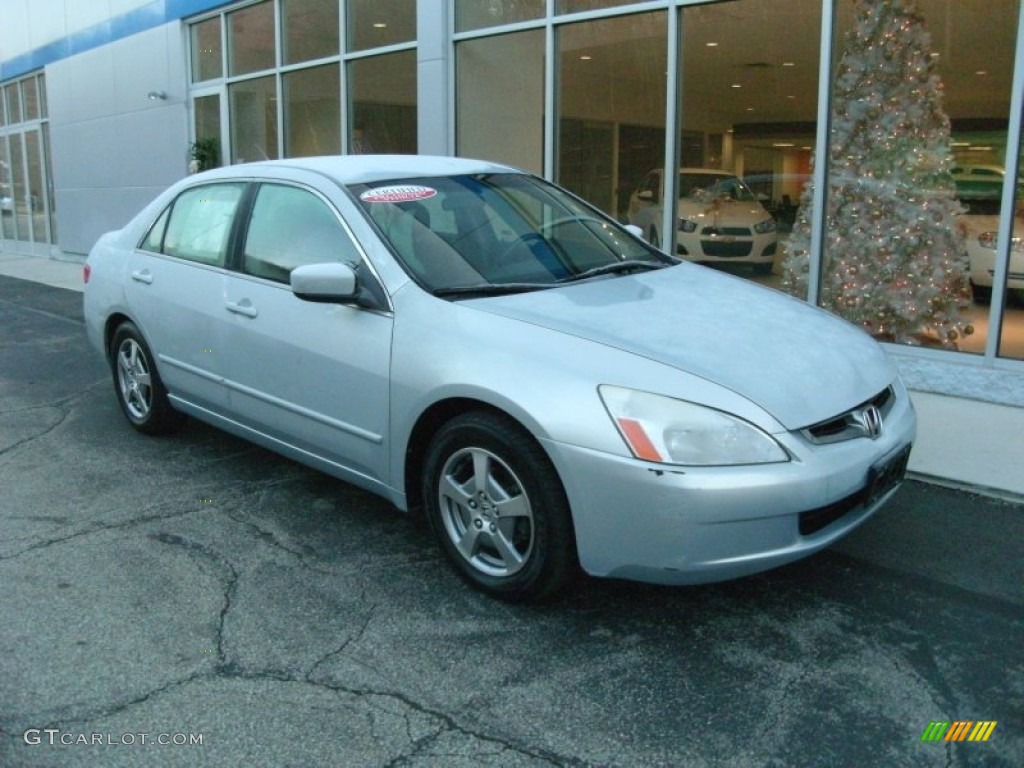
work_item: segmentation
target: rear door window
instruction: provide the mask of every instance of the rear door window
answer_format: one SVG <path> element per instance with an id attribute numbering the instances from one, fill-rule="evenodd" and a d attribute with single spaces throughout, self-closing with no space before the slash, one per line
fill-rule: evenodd
<path id="1" fill-rule="evenodd" d="M 221 267 L 225 265 L 232 224 L 245 188 L 245 182 L 233 182 L 198 186 L 185 190 L 158 219 L 140 246 L 144 249 L 203 264 Z"/>

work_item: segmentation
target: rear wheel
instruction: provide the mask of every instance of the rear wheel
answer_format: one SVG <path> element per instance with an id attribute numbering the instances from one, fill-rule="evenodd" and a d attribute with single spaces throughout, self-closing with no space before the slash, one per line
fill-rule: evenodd
<path id="1" fill-rule="evenodd" d="M 136 430 L 150 435 L 167 434 L 180 428 L 186 417 L 172 408 L 148 347 L 135 325 L 126 321 L 118 327 L 114 334 L 110 349 L 110 360 L 116 394 L 123 413 Z"/>
<path id="2" fill-rule="evenodd" d="M 576 566 L 574 536 L 568 503 L 561 483 L 549 459 L 535 440 L 510 418 L 484 412 L 472 412 L 453 419 L 438 431 L 427 450 L 423 480 L 423 494 L 428 518 L 444 552 L 462 578 L 471 585 L 495 597 L 517 601 L 538 599 L 553 593 L 566 582 Z"/>

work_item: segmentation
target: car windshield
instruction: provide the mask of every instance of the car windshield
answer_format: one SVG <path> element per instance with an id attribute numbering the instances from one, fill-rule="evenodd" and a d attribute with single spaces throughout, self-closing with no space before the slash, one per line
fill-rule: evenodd
<path id="1" fill-rule="evenodd" d="M 752 201 L 756 199 L 752 191 L 737 177 L 727 174 L 720 175 L 707 173 L 693 174 L 681 173 L 678 193 L 680 198 L 709 199 L 728 199 L 738 201 Z"/>
<path id="2" fill-rule="evenodd" d="M 676 262 L 625 231 L 622 227 L 555 186 L 528 174 L 512 173 L 483 174 L 403 179 L 349 187 L 403 264 L 421 285 L 439 295 L 480 294 L 539 289 L 594 276 L 657 268 Z"/>

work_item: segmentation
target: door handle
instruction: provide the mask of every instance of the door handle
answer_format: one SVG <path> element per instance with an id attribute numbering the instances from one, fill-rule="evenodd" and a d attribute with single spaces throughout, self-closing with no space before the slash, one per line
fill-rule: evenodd
<path id="1" fill-rule="evenodd" d="M 248 317 L 253 318 L 257 317 L 258 311 L 248 299 L 243 299 L 239 302 L 227 302 L 226 307 L 228 311 Z"/>
<path id="2" fill-rule="evenodd" d="M 131 272 L 131 277 L 134 281 L 147 284 L 151 284 L 153 281 L 152 273 L 147 269 L 143 269 L 139 270 L 135 270 Z"/>

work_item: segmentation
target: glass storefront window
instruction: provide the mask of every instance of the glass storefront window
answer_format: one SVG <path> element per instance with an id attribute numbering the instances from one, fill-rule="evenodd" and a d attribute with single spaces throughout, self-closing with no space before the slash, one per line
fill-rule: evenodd
<path id="1" fill-rule="evenodd" d="M 45 243 L 49 241 L 47 234 L 46 200 L 39 130 L 25 131 L 24 138 L 27 169 L 28 196 L 28 214 L 32 223 L 31 231 L 33 241 L 39 243 Z"/>
<path id="2" fill-rule="evenodd" d="M 288 64 L 302 62 L 339 54 L 339 0 L 283 0 L 282 7 L 283 41 L 284 46 L 283 63 Z"/>
<path id="3" fill-rule="evenodd" d="M 44 75 L 39 75 L 37 79 L 38 89 L 38 95 L 40 110 L 40 118 L 44 119 L 48 118 L 48 114 L 46 90 L 46 81 Z"/>
<path id="4" fill-rule="evenodd" d="M 341 150 L 340 70 L 338 63 L 286 73 L 283 78 L 286 109 L 284 118 L 285 132 L 285 157 L 339 154 Z"/>
<path id="5" fill-rule="evenodd" d="M 556 13 L 562 14 L 566 14 L 591 11 L 605 9 L 623 5 L 637 1 L 635 0 L 557 0 L 556 5 Z"/>
<path id="6" fill-rule="evenodd" d="M 455 8 L 456 16 L 456 31 L 460 32 L 543 18 L 545 14 L 545 0 L 456 0 Z"/>
<path id="7" fill-rule="evenodd" d="M 267 1 L 232 12 L 227 15 L 228 49 L 228 75 L 238 75 L 273 68 L 275 64 L 275 36 L 274 5 L 272 0 Z"/>
<path id="8" fill-rule="evenodd" d="M 221 33 L 221 17 L 217 16 L 192 25 L 190 29 L 191 35 L 192 80 L 196 82 L 220 78 L 223 74 L 222 42 Z"/>
<path id="9" fill-rule="evenodd" d="M 456 131 L 458 155 L 499 161 L 539 174 L 543 173 L 545 36 L 543 29 L 459 42 L 456 48 L 457 100 Z M 508 131 L 510 125 L 516 126 L 516 130 Z M 501 88 L 495 88 L 495 83 L 501 83 Z"/>
<path id="10" fill-rule="evenodd" d="M 268 76 L 237 82 L 228 86 L 231 130 L 232 162 L 238 163 L 278 158 L 277 106 L 276 76 Z"/>
<path id="11" fill-rule="evenodd" d="M 36 78 L 32 77 L 26 79 L 21 82 L 22 94 L 22 100 L 24 108 L 24 117 L 25 121 L 34 120 L 40 119 L 39 101 L 39 97 Z"/>
<path id="12" fill-rule="evenodd" d="M 22 122 L 22 115 L 20 99 L 19 88 L 17 83 L 10 83 L 3 87 L 4 98 L 6 103 L 8 123 L 13 124 Z"/>
<path id="13" fill-rule="evenodd" d="M 978 353 L 985 351 L 994 259 L 993 235 L 1004 212 L 1001 203 L 1018 6 L 1017 0 L 951 3 L 940 0 L 890 0 L 884 3 L 841 4 L 838 15 L 828 161 L 826 225 L 821 271 L 820 304 L 864 328 L 879 339 L 899 343 Z M 798 222 L 801 248 L 806 248 L 811 201 L 805 194 Z"/>
<path id="14" fill-rule="evenodd" d="M 558 62 L 558 182 L 608 213 L 623 220 L 626 216 L 632 190 L 650 169 L 663 163 L 665 134 L 665 97 L 667 85 L 667 14 L 661 11 L 585 22 L 559 27 L 557 40 Z"/>
<path id="15" fill-rule="evenodd" d="M 820 8 L 804 0 L 738 0 L 711 5 L 686 7 L 681 11 L 680 106 L 681 131 L 677 148 L 675 232 L 662 234 L 665 207 L 658 202 L 666 180 L 659 179 L 652 206 L 639 189 L 631 204 L 631 220 L 648 231 L 655 226 L 654 238 L 682 258 L 774 286 L 778 286 L 777 264 L 780 248 L 788 239 L 804 184 L 809 180 L 811 151 L 816 128 L 821 23 Z M 779 39 L 800 42 L 779 47 Z"/>
<path id="16" fill-rule="evenodd" d="M 221 166 L 223 157 L 223 148 L 221 128 L 221 110 L 219 93 L 195 97 L 193 101 L 195 143 L 192 152 L 196 165 L 196 170 L 206 170 Z"/>
<path id="17" fill-rule="evenodd" d="M 413 154 L 417 152 L 416 51 L 404 51 L 397 53 L 370 57 L 349 62 L 348 69 L 350 152 L 354 154 L 367 153 L 394 153 Z"/>
<path id="18" fill-rule="evenodd" d="M 7 136 L 0 135 L 0 237 L 11 240 L 16 239 L 17 233 L 16 227 L 13 177 L 9 149 L 9 140 Z"/>
<path id="19" fill-rule="evenodd" d="M 347 39 L 349 51 L 364 50 L 389 45 L 416 41 L 416 0 L 349 0 L 346 4 L 347 12 Z"/>

